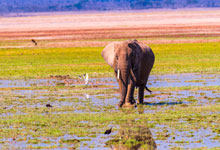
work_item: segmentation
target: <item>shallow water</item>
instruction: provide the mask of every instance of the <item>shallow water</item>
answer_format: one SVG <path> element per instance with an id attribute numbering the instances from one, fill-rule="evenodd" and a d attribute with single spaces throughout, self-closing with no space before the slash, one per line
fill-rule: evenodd
<path id="1" fill-rule="evenodd" d="M 150 75 L 148 83 L 148 87 L 156 87 L 154 88 L 161 87 L 172 87 L 193 86 L 220 86 L 220 75 L 216 74 L 204 74 L 202 75 L 198 74 L 186 73 L 184 74 L 180 74 L 160 75 Z M 84 81 L 82 79 L 78 78 L 76 79 L 40 79 L 20 80 L 0 80 L 0 88 L 6 88 L 23 87 L 44 86 L 56 86 L 60 84 L 60 85 L 69 86 L 81 85 L 85 85 Z M 101 85 L 118 86 L 118 85 L 115 78 L 92 78 L 90 79 L 89 80 L 89 85 Z"/>
<path id="2" fill-rule="evenodd" d="M 218 134 L 212 132 L 212 130 L 208 128 L 207 129 L 201 128 L 197 130 L 185 131 L 180 131 L 176 130 L 174 135 L 175 139 L 173 139 L 173 136 L 171 136 L 166 139 L 167 143 L 163 140 L 156 140 L 157 142 L 158 149 L 169 149 L 171 145 L 173 147 L 178 147 L 186 149 L 198 148 L 205 147 L 209 148 L 220 147 L 220 145 L 219 141 L 210 139 L 214 137 Z M 158 127 L 162 129 L 166 128 L 167 131 L 168 129 L 168 134 L 172 133 L 172 129 L 166 126 L 160 126 Z M 153 136 L 156 136 L 156 134 L 158 131 L 154 129 L 152 129 Z M 170 144 L 167 144 L 168 143 Z"/>
<path id="3" fill-rule="evenodd" d="M 4 117 L 16 115 L 27 115 L 19 110 L 26 109 L 46 108 L 46 104 L 51 104 L 53 108 L 72 108 L 67 110 L 53 111 L 52 114 L 77 113 L 83 113 L 87 112 L 92 113 L 106 112 L 106 113 L 119 111 L 116 106 L 119 101 L 118 84 L 114 78 L 91 78 L 87 86 L 82 79 L 60 79 L 42 79 L 20 80 L 0 80 L 0 103 L 2 108 L 8 111 L 4 113 L 0 114 L 0 117 Z M 200 106 L 213 105 L 219 103 L 220 92 L 216 90 L 185 90 L 184 88 L 179 90 L 155 91 L 154 90 L 151 96 L 146 90 L 144 101 L 149 103 L 144 104 L 151 107 L 143 107 L 145 108 L 138 113 L 149 113 L 153 114 L 158 111 L 170 109 L 174 106 L 183 104 L 187 105 Z M 202 128 L 190 131 L 175 131 L 167 126 L 159 125 L 155 128 L 149 128 L 156 143 L 158 149 L 169 149 L 173 147 L 178 147 L 186 149 L 195 148 L 208 147 L 206 148 L 220 147 L 219 141 L 211 139 L 218 135 L 208 128 L 206 129 Z M 98 134 L 94 137 L 75 137 L 77 136 L 67 134 L 61 137 L 55 138 L 48 137 L 45 141 L 49 141 L 52 143 L 41 142 L 33 144 L 27 142 L 34 137 L 27 137 L 27 140 L 23 141 L 14 141 L 11 139 L 1 139 L 0 142 L 6 143 L 6 145 L 0 143 L 0 148 L 6 147 L 11 149 L 18 148 L 25 149 L 28 145 L 34 147 L 42 146 L 43 147 L 54 145 L 59 149 L 65 149 L 65 147 L 70 147 L 72 146 L 67 144 L 60 148 L 60 139 L 90 139 L 79 143 L 79 149 L 109 149 L 109 146 L 106 147 L 106 142 L 113 139 L 114 135 L 118 135 L 119 124 L 114 124 L 115 129 L 111 136 L 102 134 Z M 212 74 L 203 75 L 195 74 L 176 74 L 172 75 L 153 75 L 149 77 L 148 88 L 161 88 L 193 86 L 199 87 L 212 86 L 220 86 L 220 76 Z M 162 128 L 167 128 L 169 134 L 175 132 L 175 139 L 172 139 L 172 136 L 164 140 L 155 138 Z M 104 132 L 102 128 L 96 128 L 93 130 L 99 130 Z M 13 109 L 17 109 L 16 113 L 10 112 Z M 42 111 L 43 115 L 47 114 L 47 111 Z M 137 99 L 137 91 L 135 94 L 135 99 Z M 62 88 L 53 88 L 58 86 Z M 37 139 L 43 141 L 46 139 Z M 194 135 L 191 137 L 188 135 Z"/>

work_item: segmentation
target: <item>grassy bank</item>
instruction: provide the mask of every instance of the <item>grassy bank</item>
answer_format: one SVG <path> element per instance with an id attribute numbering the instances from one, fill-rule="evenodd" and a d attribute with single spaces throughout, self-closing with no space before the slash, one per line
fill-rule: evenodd
<path id="1" fill-rule="evenodd" d="M 82 48 L 50 48 L 46 49 L 36 48 L 12 49 L 0 49 L 0 78 L 10 78 L 8 79 L 17 78 L 46 78 L 52 75 L 66 75 L 75 76 L 87 72 L 95 76 L 99 76 L 110 73 L 112 76 L 112 71 L 110 67 L 106 64 L 101 56 L 101 52 L 104 47 L 93 48 L 95 47 L 84 47 Z M 219 60 L 220 58 L 220 43 L 196 43 L 190 44 L 184 43 L 182 44 L 154 44 L 150 45 L 155 53 L 156 58 L 155 65 L 152 71 L 153 74 L 179 73 L 194 72 L 199 72 L 214 73 L 219 72 L 220 64 Z"/>

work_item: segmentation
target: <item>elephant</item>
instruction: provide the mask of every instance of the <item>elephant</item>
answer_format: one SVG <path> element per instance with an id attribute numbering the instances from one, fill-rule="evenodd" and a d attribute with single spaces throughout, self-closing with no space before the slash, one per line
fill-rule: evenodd
<path id="1" fill-rule="evenodd" d="M 150 92 L 151 92 L 146 86 L 148 79 L 150 73 L 154 64 L 155 58 L 154 54 L 150 47 L 141 42 L 140 42 L 136 40 L 129 40 L 125 41 L 122 41 L 109 43 L 103 50 L 101 54 L 104 59 L 114 70 L 115 76 L 119 84 L 120 96 L 119 108 L 120 107 L 124 106 L 123 105 L 127 106 L 131 106 L 137 103 L 134 99 L 134 93 L 135 87 L 138 88 L 138 102 L 139 104 L 143 104 L 144 93 L 144 89 L 145 89 Z"/>

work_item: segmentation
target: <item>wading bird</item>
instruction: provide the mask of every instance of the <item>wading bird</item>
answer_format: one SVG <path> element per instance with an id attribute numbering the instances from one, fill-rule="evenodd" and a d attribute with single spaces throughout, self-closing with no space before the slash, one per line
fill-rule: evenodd
<path id="1" fill-rule="evenodd" d="M 84 74 L 83 77 L 86 85 L 87 84 L 88 84 L 89 79 L 88 74 L 88 73 Z"/>
<path id="2" fill-rule="evenodd" d="M 89 94 L 85 94 L 86 99 L 89 99 L 90 97 L 90 95 Z"/>

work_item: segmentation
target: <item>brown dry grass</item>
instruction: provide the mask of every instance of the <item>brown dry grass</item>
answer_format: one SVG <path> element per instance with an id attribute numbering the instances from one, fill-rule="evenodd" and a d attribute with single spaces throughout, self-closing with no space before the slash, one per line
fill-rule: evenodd
<path id="1" fill-rule="evenodd" d="M 71 13 L 65 14 L 65 13 L 50 15 L 52 14 L 46 14 L 38 16 L 20 17 L 6 17 L 0 18 L 0 41 L 5 43 L 0 47 L 15 46 L 34 46 L 29 40 L 33 38 L 37 40 L 42 47 L 55 47 L 94 46 L 103 46 L 109 43 L 109 39 L 113 40 L 124 39 L 133 39 L 135 38 L 144 40 L 147 43 L 183 43 L 206 42 L 216 42 L 220 41 L 219 38 L 202 39 L 193 37 L 220 37 L 220 10 L 216 9 L 188 9 L 184 10 L 169 10 L 128 12 L 104 12 L 72 14 Z M 9 44 L 13 41 L 19 43 L 13 45 Z"/>

